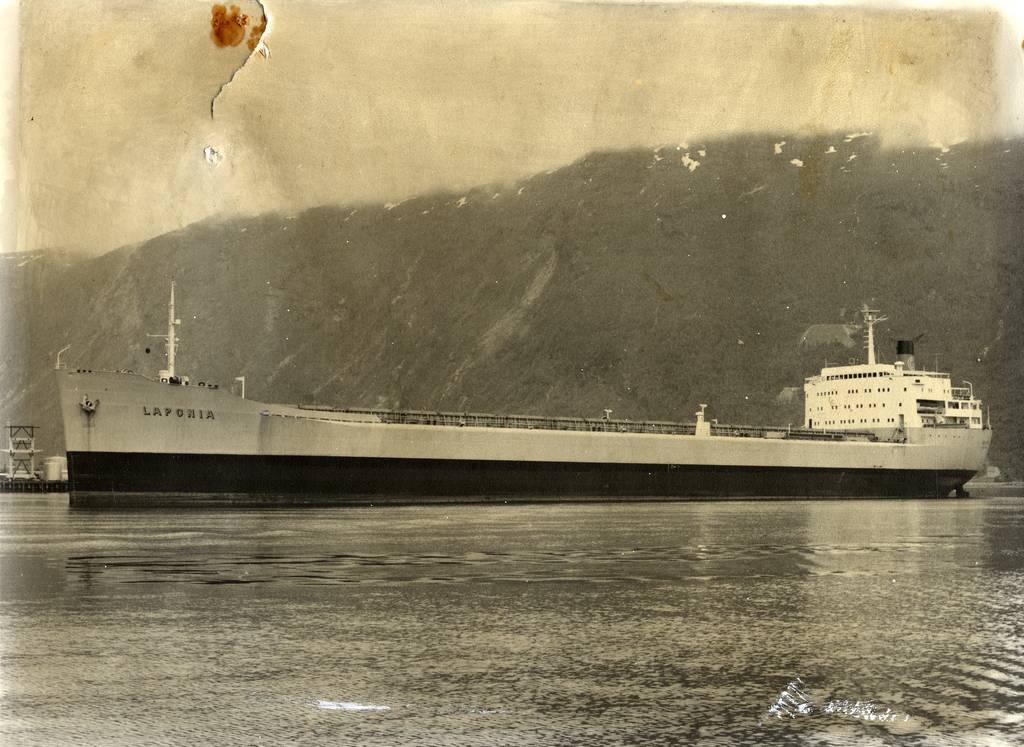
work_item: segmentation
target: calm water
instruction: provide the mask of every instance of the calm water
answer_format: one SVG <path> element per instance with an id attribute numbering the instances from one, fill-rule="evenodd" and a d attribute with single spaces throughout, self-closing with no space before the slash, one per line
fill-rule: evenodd
<path id="1" fill-rule="evenodd" d="M 395 745 L 840 744 L 1002 745 L 1024 743 L 1024 498 L 953 501 L 756 502 L 94 513 L 69 510 L 65 496 L 0 496 L 0 742 L 6 745 L 269 744 Z M 798 676 L 807 699 L 797 707 L 777 698 Z"/>

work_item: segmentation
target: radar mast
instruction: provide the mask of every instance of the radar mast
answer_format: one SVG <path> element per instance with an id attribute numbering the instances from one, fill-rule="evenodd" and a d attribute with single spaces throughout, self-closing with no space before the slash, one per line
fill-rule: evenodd
<path id="1" fill-rule="evenodd" d="M 861 311 L 866 329 L 865 334 L 865 345 L 867 349 L 867 361 L 868 365 L 876 365 L 876 357 L 874 339 L 874 325 L 879 322 L 886 321 L 889 317 L 881 316 L 879 311 L 870 309 L 865 304 Z"/>

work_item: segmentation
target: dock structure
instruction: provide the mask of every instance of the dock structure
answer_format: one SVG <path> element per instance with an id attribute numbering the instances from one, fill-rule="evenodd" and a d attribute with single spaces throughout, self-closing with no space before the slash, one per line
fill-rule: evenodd
<path id="1" fill-rule="evenodd" d="M 27 425 L 15 425 L 7 424 L 8 436 L 7 463 L 6 477 L 12 480 L 25 479 L 36 479 L 35 457 L 38 451 L 35 447 L 35 426 Z"/>
<path id="2" fill-rule="evenodd" d="M 54 481 L 35 478 L 31 479 L 12 479 L 8 477 L 0 477 L 0 494 L 7 493 L 59 493 L 68 492 L 68 480 L 58 480 Z"/>
<path id="3" fill-rule="evenodd" d="M 68 492 L 68 481 L 62 477 L 59 465 L 55 472 L 50 465 L 42 476 L 37 472 L 36 456 L 39 452 L 35 445 L 36 425 L 6 425 L 8 443 L 5 451 L 6 459 L 5 469 L 0 475 L 0 493 L 31 493 Z M 52 458 L 62 463 L 64 458 Z M 45 460 L 48 464 L 51 459 Z"/>

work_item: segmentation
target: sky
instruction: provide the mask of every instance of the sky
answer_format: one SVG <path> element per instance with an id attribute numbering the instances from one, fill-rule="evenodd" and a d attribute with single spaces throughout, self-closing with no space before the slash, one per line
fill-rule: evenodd
<path id="1" fill-rule="evenodd" d="M 424 192 L 511 181 L 566 164 L 594 150 L 667 145 L 753 131 L 800 135 L 826 131 L 872 131 L 888 146 L 949 145 L 962 140 L 1020 135 L 1024 129 L 1023 10 L 1010 2 L 1002 7 L 1005 23 L 966 0 L 952 11 L 946 3 L 811 4 L 804 8 L 675 3 L 660 5 L 575 2 L 338 3 L 327 0 L 266 0 L 269 18 L 263 50 L 214 44 L 210 29 L 211 3 L 192 0 L 119 0 L 71 5 L 61 0 L 32 0 L 20 24 L 21 63 L 3 96 L 8 154 L 0 214 L 5 218 L 2 251 L 54 248 L 100 253 L 218 215 L 292 212 L 319 204 L 397 201 Z M 13 34 L 14 0 L 0 0 L 0 33 Z M 10 73 L 14 45 L 0 45 L 0 65 Z M 250 0 L 239 4 L 254 26 L 260 7 Z"/>

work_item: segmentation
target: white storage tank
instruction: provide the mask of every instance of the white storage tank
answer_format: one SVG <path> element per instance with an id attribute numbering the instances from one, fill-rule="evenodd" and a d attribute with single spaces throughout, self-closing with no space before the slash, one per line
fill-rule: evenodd
<path id="1" fill-rule="evenodd" d="M 46 457 L 43 463 L 43 479 L 47 481 L 58 481 L 66 479 L 67 471 L 67 462 L 66 457 Z"/>

